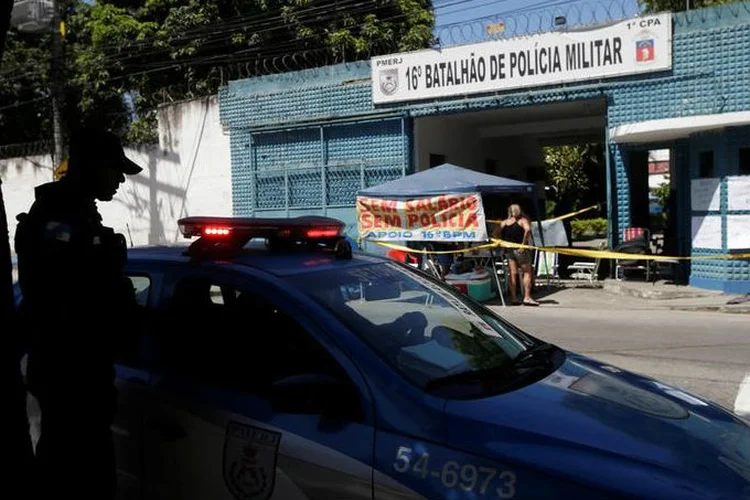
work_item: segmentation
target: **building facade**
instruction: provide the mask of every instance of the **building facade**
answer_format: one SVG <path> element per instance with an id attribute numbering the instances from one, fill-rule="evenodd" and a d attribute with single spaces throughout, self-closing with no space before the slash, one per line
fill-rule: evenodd
<path id="1" fill-rule="evenodd" d="M 354 203 L 357 191 L 445 161 L 503 176 L 539 181 L 540 146 L 574 140 L 599 141 L 606 145 L 607 212 L 610 245 L 617 245 L 627 227 L 649 227 L 649 152 L 668 150 L 674 226 L 668 235 L 672 252 L 695 257 L 750 252 L 750 1 L 726 6 L 638 18 L 580 35 L 591 40 L 560 48 L 563 60 L 556 62 L 552 46 L 538 49 L 544 38 L 526 37 L 453 48 L 457 58 L 443 67 L 422 61 L 447 56 L 437 49 L 309 70 L 229 82 L 219 93 L 221 121 L 231 136 L 232 210 L 236 216 L 288 216 L 318 214 L 340 218 L 348 224 L 350 233 L 356 232 Z M 736 293 L 750 292 L 750 260 L 732 258 L 715 260 L 696 259 L 684 264 L 692 285 Z M 632 72 L 606 69 L 621 57 L 632 57 Z M 397 88 L 413 90 L 411 83 L 423 85 L 413 96 L 389 100 Z M 527 79 L 501 82 L 502 70 L 513 72 Z M 657 60 L 661 67 L 642 71 L 639 63 Z M 471 80 L 471 62 L 487 81 Z M 498 54 L 510 45 L 519 49 L 506 59 Z M 636 27 L 640 36 L 634 44 L 625 30 Z M 403 62 L 420 60 L 419 79 L 415 76 L 418 67 Z M 556 63 L 562 74 L 552 75 Z M 450 80 L 445 70 L 452 67 Z M 564 41 L 567 34 L 556 33 Z"/>

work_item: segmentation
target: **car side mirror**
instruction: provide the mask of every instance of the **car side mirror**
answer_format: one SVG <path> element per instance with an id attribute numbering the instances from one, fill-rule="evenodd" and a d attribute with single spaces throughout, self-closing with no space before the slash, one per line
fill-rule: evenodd
<path id="1" fill-rule="evenodd" d="M 309 373 L 284 378 L 273 383 L 271 390 L 271 402 L 273 411 L 283 413 L 303 415 L 318 415 L 339 420 L 357 421 L 362 419 L 361 401 L 357 391 L 351 384 L 335 378 L 329 375 L 317 373 Z"/>

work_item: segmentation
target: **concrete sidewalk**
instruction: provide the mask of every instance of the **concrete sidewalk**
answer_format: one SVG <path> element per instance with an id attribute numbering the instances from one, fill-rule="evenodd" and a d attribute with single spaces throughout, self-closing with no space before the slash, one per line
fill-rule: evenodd
<path id="1" fill-rule="evenodd" d="M 738 313 L 750 314 L 750 296 L 725 294 L 721 292 L 701 289 L 688 286 L 680 286 L 662 282 L 651 283 L 632 281 L 605 280 L 592 285 L 585 283 L 565 280 L 548 285 L 540 280 L 531 295 L 544 307 L 551 307 L 571 309 L 602 309 L 625 310 L 629 309 L 652 310 L 700 311 L 709 312 Z M 746 299 L 738 304 L 727 304 L 733 299 Z M 494 306 L 501 305 L 499 297 L 489 303 Z M 505 296 L 507 304 L 510 297 Z"/>

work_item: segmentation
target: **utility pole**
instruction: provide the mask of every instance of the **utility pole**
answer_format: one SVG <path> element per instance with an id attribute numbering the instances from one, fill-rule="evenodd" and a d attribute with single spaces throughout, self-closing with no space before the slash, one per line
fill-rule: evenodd
<path id="1" fill-rule="evenodd" d="M 52 32 L 52 48 L 50 74 L 50 83 L 52 96 L 53 114 L 53 128 L 54 150 L 53 165 L 55 169 L 63 160 L 64 155 L 63 144 L 63 135 L 61 113 L 63 99 L 62 84 L 62 69 L 64 65 L 63 58 L 62 35 L 62 29 L 60 11 L 60 4 L 59 0 L 53 0 L 53 19 L 51 24 Z"/>
<path id="2" fill-rule="evenodd" d="M 12 277 L 12 267 L 9 234 L 3 197 L 0 188 L 0 332 L 0 392 L 3 398 L 3 410 L 0 416 L 0 440 L 4 444 L 0 448 L 0 459 L 12 464 L 3 474 L 3 488 L 19 487 L 25 489 L 32 486 L 34 480 L 33 469 L 33 449 L 30 437 L 26 403 L 27 393 L 22 376 L 20 363 L 23 350 L 23 344 L 18 326 L 18 316 L 15 304 Z M 9 0 L 0 1 L 0 63 L 4 50 L 5 42 L 14 3 Z M 11 484 L 5 484 L 8 479 Z"/>
<path id="3" fill-rule="evenodd" d="M 13 291 L 11 252 L 7 219 L 2 191 L 2 179 L 0 179 L 0 324 L 4 327 L 12 320 L 15 313 L 15 305 Z M 2 57 L 4 50 L 7 32 L 10 26 L 10 19 L 13 6 L 13 2 L 6 2 L 2 7 L 0 14 L 0 62 L 2 61 Z"/>

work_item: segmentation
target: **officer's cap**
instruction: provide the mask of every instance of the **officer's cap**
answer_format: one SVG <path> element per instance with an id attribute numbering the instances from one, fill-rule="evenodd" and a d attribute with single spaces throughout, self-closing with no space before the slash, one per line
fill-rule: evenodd
<path id="1" fill-rule="evenodd" d="M 140 166 L 125 156 L 124 150 L 120 140 L 114 133 L 98 128 L 81 128 L 72 133 L 70 144 L 70 167 L 75 168 L 74 164 L 91 167 L 103 163 L 109 163 L 126 175 L 134 175 L 143 171 Z"/>

